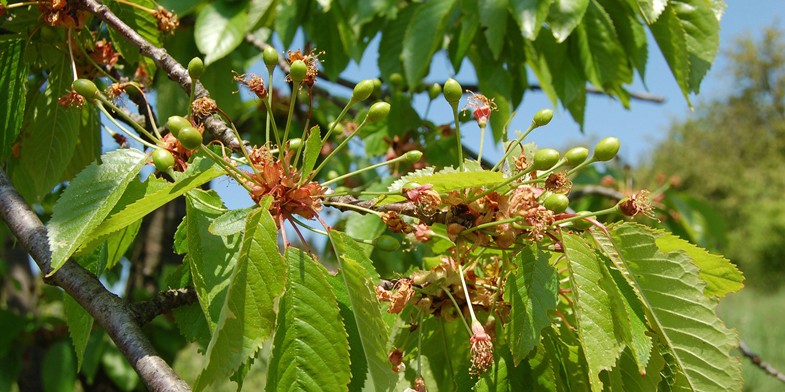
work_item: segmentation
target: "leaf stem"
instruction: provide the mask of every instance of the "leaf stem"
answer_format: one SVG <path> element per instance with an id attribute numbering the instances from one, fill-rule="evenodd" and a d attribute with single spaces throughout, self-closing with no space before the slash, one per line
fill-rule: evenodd
<path id="1" fill-rule="evenodd" d="M 142 139 L 136 135 L 129 131 L 118 122 L 106 109 L 101 102 L 97 102 L 98 107 L 114 125 L 118 127 L 122 132 L 134 140 L 142 144 L 143 145 L 155 149 L 160 147 L 150 143 Z"/>

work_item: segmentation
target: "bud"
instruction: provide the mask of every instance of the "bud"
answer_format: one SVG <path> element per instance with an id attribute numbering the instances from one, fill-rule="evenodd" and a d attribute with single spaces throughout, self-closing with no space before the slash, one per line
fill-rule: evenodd
<path id="1" fill-rule="evenodd" d="M 290 77 L 292 81 L 297 82 L 302 82 L 305 78 L 307 74 L 308 68 L 306 64 L 301 60 L 296 60 L 291 64 L 290 69 Z"/>
<path id="2" fill-rule="evenodd" d="M 534 124 L 538 127 L 546 125 L 552 120 L 553 115 L 553 111 L 550 109 L 542 109 L 536 113 L 533 119 Z"/>
<path id="3" fill-rule="evenodd" d="M 363 80 L 355 85 L 351 99 L 351 103 L 361 102 L 367 99 L 372 93 L 374 89 L 374 82 L 371 80 Z"/>
<path id="4" fill-rule="evenodd" d="M 409 163 L 414 163 L 418 161 L 422 158 L 423 154 L 421 151 L 417 150 L 411 150 L 413 151 L 408 151 L 404 156 L 404 160 Z"/>
<path id="5" fill-rule="evenodd" d="M 370 108 L 368 113 L 366 117 L 366 121 L 372 122 L 376 122 L 384 120 L 390 112 L 390 104 L 386 102 L 375 102 Z"/>
<path id="6" fill-rule="evenodd" d="M 454 79 L 450 78 L 445 82 L 443 90 L 443 94 L 446 100 L 452 105 L 457 105 L 457 104 L 462 96 L 463 92 L 461 85 Z"/>
<path id="7" fill-rule="evenodd" d="M 200 57 L 195 57 L 188 63 L 188 71 L 189 75 L 194 82 L 200 78 L 204 71 L 205 67 L 203 62 Z"/>
<path id="8" fill-rule="evenodd" d="M 373 90 L 372 95 L 376 97 L 379 97 L 381 93 L 382 85 L 381 81 L 379 78 L 375 78 L 371 81 L 373 81 Z"/>

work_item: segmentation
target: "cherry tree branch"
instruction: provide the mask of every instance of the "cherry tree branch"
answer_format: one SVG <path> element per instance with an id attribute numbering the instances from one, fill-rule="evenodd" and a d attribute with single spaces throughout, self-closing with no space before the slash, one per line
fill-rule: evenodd
<path id="1" fill-rule="evenodd" d="M 73 0 L 79 7 L 93 14 L 125 38 L 127 42 L 138 48 L 141 54 L 152 59 L 158 68 L 164 71 L 170 79 L 179 84 L 186 93 L 190 92 L 192 81 L 185 67 L 178 62 L 164 49 L 155 46 L 145 39 L 133 29 L 115 15 L 108 7 L 97 0 Z M 226 146 L 235 150 L 240 148 L 240 143 L 231 130 L 219 116 L 213 115 L 204 120 L 206 129 L 212 133 L 215 138 L 219 140 Z M 195 87 L 195 98 L 208 97 L 209 93 L 198 81 Z"/>
<path id="2" fill-rule="evenodd" d="M 138 374 L 150 391 L 189 391 L 190 387 L 178 377 L 165 361 L 159 357 L 152 345 L 136 322 L 126 302 L 107 290 L 94 275 L 76 263 L 68 261 L 53 275 L 44 279 L 45 283 L 61 287 L 97 320 L 103 327 Z M 26 203 L 12 185 L 4 171 L 0 169 L 0 214 L 12 232 L 39 267 L 44 276 L 52 271 L 50 250 L 47 230 L 38 217 Z"/>

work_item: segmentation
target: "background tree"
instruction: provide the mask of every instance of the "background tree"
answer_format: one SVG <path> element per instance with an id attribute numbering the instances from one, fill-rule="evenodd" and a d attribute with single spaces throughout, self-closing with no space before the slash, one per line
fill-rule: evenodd
<path id="1" fill-rule="evenodd" d="M 171 1 L 161 7 L 149 0 L 3 2 L 2 99 L 2 154 L 9 177 L 0 172 L 0 210 L 12 234 L 37 263 L 46 282 L 65 290 L 44 289 L 9 240 L 8 307 L 3 309 L 3 380 L 18 380 L 21 389 L 69 387 L 77 383 L 130 390 L 145 386 L 152 390 L 186 390 L 190 388 L 167 364 L 189 341 L 202 348 L 205 361 L 194 388 L 205 389 L 230 377 L 242 387 L 250 369 L 264 369 L 268 389 L 302 386 L 384 390 L 424 384 L 445 390 L 540 384 L 547 389 L 629 389 L 633 384 L 702 390 L 741 388 L 738 361 L 729 355 L 736 338 L 713 314 L 718 299 L 741 288 L 742 276 L 724 259 L 706 254 L 675 237 L 632 224 L 604 228 L 593 217 L 619 211 L 632 215 L 648 210 L 644 193 L 605 211 L 566 213 L 567 172 L 555 169 L 613 159 L 619 140 L 605 139 L 593 150 L 571 151 L 564 160 L 556 150 L 507 142 L 509 155 L 496 164 L 462 158 L 458 108 L 465 91 L 454 79 L 445 85 L 444 95 L 457 121 L 441 126 L 421 117 L 411 106 L 415 94 L 440 95 L 423 83 L 435 51 L 445 49 L 456 70 L 467 57 L 477 70 L 480 94 L 471 94 L 470 106 L 482 133 L 489 118 L 495 139 L 506 141 L 505 124 L 528 88 L 527 66 L 537 77 L 543 90 L 581 122 L 589 87 L 628 102 L 634 73 L 645 74 L 648 26 L 686 98 L 697 90 L 715 55 L 722 2 L 703 0 L 661 2 L 597 0 L 521 2 L 440 0 L 417 3 L 346 1 Z M 340 74 L 351 59 L 358 60 L 373 37 L 380 36 L 380 81 L 342 80 Z M 254 208 L 227 211 L 215 191 L 197 189 L 223 174 L 234 178 L 253 198 Z M 269 73 L 282 68 L 293 91 L 286 95 L 245 71 L 262 57 Z M 321 249 L 301 235 L 299 220 L 317 217 L 330 241 Z M 273 33 L 288 47 L 299 28 L 304 33 L 304 51 L 289 51 L 287 62 L 267 43 Z M 336 97 L 316 84 L 317 73 L 354 90 L 349 98 Z M 99 110 L 134 143 L 111 131 L 113 142 L 101 139 Z M 364 214 L 341 214 L 330 229 L 318 214 L 323 205 Z M 409 253 L 388 252 L 404 235 L 415 240 Z M 234 93 L 239 83 L 260 99 L 244 101 Z M 357 133 L 364 144 L 335 155 Z M 550 121 L 546 110 L 534 118 L 530 131 Z M 110 294 L 103 285 L 122 285 L 123 299 Z M 356 108 L 371 95 L 387 101 Z M 151 160 L 156 175 L 137 177 Z M 131 102 L 118 106 L 112 100 L 120 95 Z M 683 329 L 700 330 L 699 342 Z M 390 172 L 366 170 L 392 164 Z M 338 185 L 329 196 L 321 185 Z M 155 112 L 146 99 L 156 93 Z M 379 236 L 387 228 L 397 237 Z"/>

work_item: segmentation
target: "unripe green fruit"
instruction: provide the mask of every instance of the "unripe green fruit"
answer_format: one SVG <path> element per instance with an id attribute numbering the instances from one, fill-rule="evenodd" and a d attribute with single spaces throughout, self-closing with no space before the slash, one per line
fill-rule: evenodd
<path id="1" fill-rule="evenodd" d="M 273 68 L 277 65 L 279 58 L 277 51 L 273 47 L 269 46 L 264 49 L 263 54 L 263 60 L 268 69 Z"/>
<path id="2" fill-rule="evenodd" d="M 390 111 L 390 104 L 386 102 L 375 102 L 370 108 L 367 116 L 365 121 L 373 122 L 377 122 L 385 119 Z"/>
<path id="3" fill-rule="evenodd" d="M 291 64 L 290 69 L 290 77 L 292 81 L 297 82 L 302 82 L 306 76 L 308 68 L 306 64 L 301 60 L 296 60 Z"/>
<path id="4" fill-rule="evenodd" d="M 80 95 L 89 100 L 93 100 L 97 96 L 99 92 L 97 87 L 92 81 L 85 79 L 78 79 L 73 82 L 72 86 L 74 90 Z"/>
<path id="5" fill-rule="evenodd" d="M 435 99 L 440 95 L 442 91 L 442 86 L 438 83 L 434 83 L 429 87 L 428 92 L 429 97 L 431 100 Z"/>
<path id="6" fill-rule="evenodd" d="M 173 155 L 167 150 L 162 148 L 154 150 L 152 154 L 153 163 L 157 170 L 163 172 L 174 166 L 175 161 Z"/>
<path id="7" fill-rule="evenodd" d="M 204 72 L 205 66 L 201 58 L 195 57 L 188 63 L 188 72 L 193 81 L 198 80 Z"/>
<path id="8" fill-rule="evenodd" d="M 190 122 L 186 118 L 179 116 L 170 116 L 167 121 L 167 126 L 171 133 L 177 138 L 181 129 L 192 126 Z"/>
<path id="9" fill-rule="evenodd" d="M 572 221 L 573 227 L 580 230 L 585 230 L 591 227 L 592 225 L 593 224 L 585 219 L 580 219 L 578 220 Z M 578 212 L 578 215 L 588 214 L 590 212 L 586 211 L 580 211 L 582 212 Z"/>
<path id="10" fill-rule="evenodd" d="M 563 194 L 552 194 L 546 198 L 543 204 L 547 209 L 552 211 L 557 214 L 561 213 L 565 211 L 569 205 L 569 200 L 567 196 Z"/>
<path id="11" fill-rule="evenodd" d="M 351 99 L 351 103 L 360 102 L 366 100 L 372 93 L 374 89 L 374 82 L 371 80 L 363 80 L 355 85 Z"/>
<path id="12" fill-rule="evenodd" d="M 536 170 L 547 170 L 551 168 L 559 161 L 560 155 L 558 151 L 548 148 L 538 150 L 534 157 L 534 161 L 532 167 Z"/>
<path id="13" fill-rule="evenodd" d="M 379 237 L 374 241 L 375 247 L 380 250 L 389 252 L 396 251 L 400 246 L 400 242 L 395 238 L 389 235 L 383 235 Z"/>
<path id="14" fill-rule="evenodd" d="M 326 176 L 328 180 L 332 180 L 339 177 L 339 173 L 335 170 L 329 170 Z"/>
<path id="15" fill-rule="evenodd" d="M 394 73 L 390 75 L 390 79 L 389 81 L 392 86 L 398 89 L 402 88 L 404 85 L 404 80 L 403 76 L 399 73 Z"/>
<path id="16" fill-rule="evenodd" d="M 539 127 L 546 125 L 552 120 L 553 116 L 553 111 L 550 109 L 542 109 L 536 113 L 533 119 L 534 124 Z"/>
<path id="17" fill-rule="evenodd" d="M 565 157 L 567 160 L 568 165 L 572 166 L 576 166 L 584 162 L 588 158 L 589 152 L 588 148 L 582 147 L 575 147 L 565 152 Z"/>
<path id="18" fill-rule="evenodd" d="M 409 163 L 414 163 L 418 161 L 422 158 L 423 154 L 421 151 L 417 150 L 411 150 L 413 151 L 408 151 L 404 156 L 404 160 Z"/>
<path id="19" fill-rule="evenodd" d="M 446 100 L 451 104 L 457 104 L 462 96 L 463 92 L 461 85 L 455 80 L 450 78 L 445 82 L 443 90 L 443 94 Z"/>
<path id="20" fill-rule="evenodd" d="M 595 148 L 594 155 L 594 159 L 597 161 L 608 161 L 614 158 L 617 154 L 620 148 L 620 143 L 618 139 L 614 137 L 608 137 L 598 142 Z"/>
<path id="21" fill-rule="evenodd" d="M 302 147 L 303 143 L 302 139 L 300 138 L 294 138 L 289 140 L 288 145 L 289 149 L 294 150 L 296 150 Z"/>
<path id="22" fill-rule="evenodd" d="M 202 142 L 202 136 L 200 132 L 194 127 L 189 126 L 181 129 L 176 137 L 180 142 L 186 149 L 191 150 L 198 148 Z"/>

